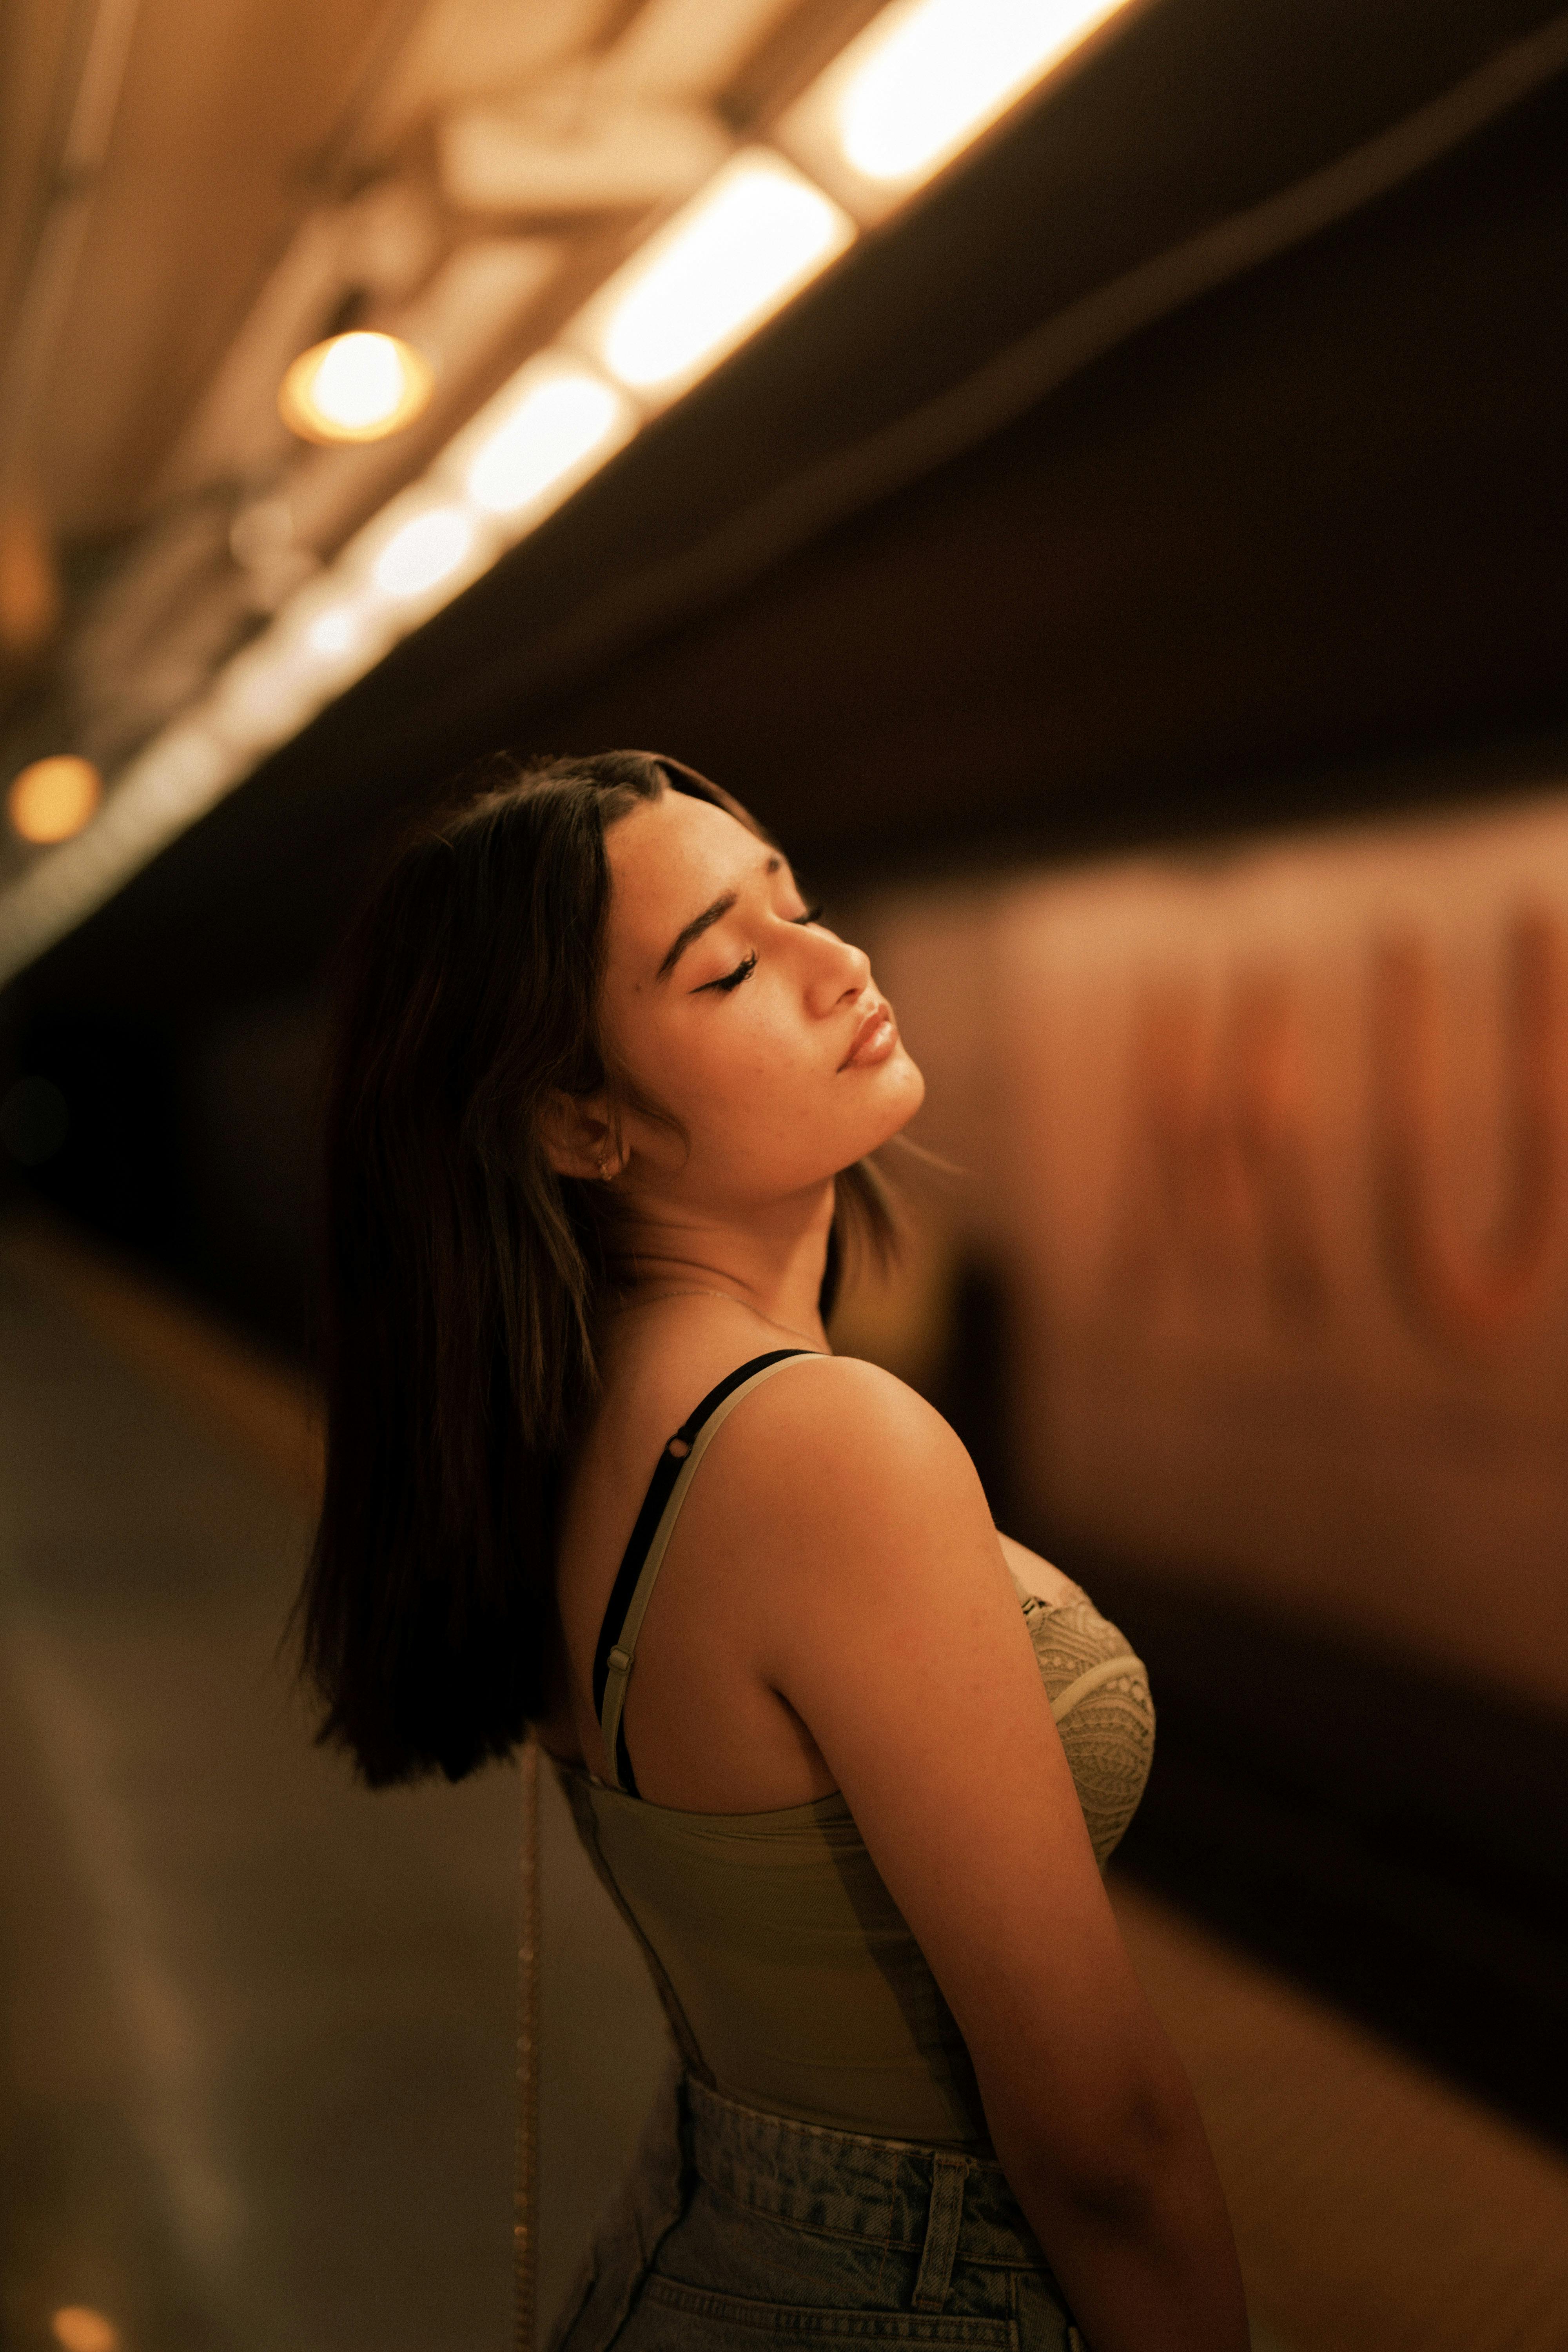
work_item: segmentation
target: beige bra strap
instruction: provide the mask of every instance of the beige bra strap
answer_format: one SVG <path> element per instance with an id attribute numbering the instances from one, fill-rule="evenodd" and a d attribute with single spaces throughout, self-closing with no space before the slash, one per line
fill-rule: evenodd
<path id="1" fill-rule="evenodd" d="M 666 1551 L 696 1472 L 719 1427 L 738 1404 L 760 1384 L 792 1364 L 832 1359 L 803 1350 L 778 1357 L 736 1386 L 710 1412 L 697 1433 L 679 1473 L 652 1537 L 616 1641 L 610 1650 L 600 1718 L 602 1734 L 611 1785 L 619 1790 L 623 1786 L 617 1768 L 617 1737 L 640 1629 Z"/>

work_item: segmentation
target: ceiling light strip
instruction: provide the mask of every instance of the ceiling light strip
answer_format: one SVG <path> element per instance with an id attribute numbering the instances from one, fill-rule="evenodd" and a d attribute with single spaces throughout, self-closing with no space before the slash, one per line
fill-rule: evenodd
<path id="1" fill-rule="evenodd" d="M 786 305 L 855 241 L 856 226 L 846 211 L 795 165 L 767 148 L 753 146 L 734 155 L 699 194 L 646 243 L 594 298 L 566 332 L 566 339 L 584 347 L 611 378 L 650 406 L 662 406 L 689 388 Z"/>
<path id="2" fill-rule="evenodd" d="M 638 432 L 647 416 L 681 396 L 789 304 L 854 243 L 861 225 L 881 217 L 943 167 L 1131 0 L 894 0 L 823 75 L 779 127 L 784 152 L 756 144 L 733 156 L 587 303 L 553 348 L 535 355 L 441 453 L 422 478 L 398 494 L 215 680 L 206 696 L 153 739 L 123 772 L 86 832 L 46 854 L 0 898 L 0 985 L 87 917 L 256 767 L 563 503 Z"/>
<path id="3" fill-rule="evenodd" d="M 778 141 L 865 222 L 880 219 L 931 178 L 1125 8 L 1129 0 L 893 0 L 830 64 L 784 118 Z"/>

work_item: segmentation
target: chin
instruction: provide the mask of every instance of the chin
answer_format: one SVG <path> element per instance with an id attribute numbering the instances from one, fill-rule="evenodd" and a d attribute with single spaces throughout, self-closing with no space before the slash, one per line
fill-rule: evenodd
<path id="1" fill-rule="evenodd" d="M 868 1141 L 863 1150 L 870 1152 L 900 1132 L 921 1108 L 927 1089 L 922 1073 L 900 1044 L 879 1074 L 882 1083 L 879 1089 L 879 1109 L 882 1114 L 873 1139 Z"/>

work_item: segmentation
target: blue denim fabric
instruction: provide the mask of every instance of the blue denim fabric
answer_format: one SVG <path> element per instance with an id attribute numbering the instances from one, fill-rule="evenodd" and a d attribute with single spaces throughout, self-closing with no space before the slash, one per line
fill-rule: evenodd
<path id="1" fill-rule="evenodd" d="M 1008 2352 L 1081 2352 L 1081 2339 L 1037 2243 L 996 2163 L 956 2151 L 838 2133 L 742 2106 L 678 2074 L 660 2096 L 632 2173 L 600 2231 L 550 2341 L 556 2352 L 732 2352 L 771 2337 L 776 2344 L 895 2344 L 1006 2347 Z"/>

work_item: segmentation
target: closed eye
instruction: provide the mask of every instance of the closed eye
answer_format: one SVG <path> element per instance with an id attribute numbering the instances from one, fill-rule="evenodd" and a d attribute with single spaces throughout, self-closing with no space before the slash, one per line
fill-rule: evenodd
<path id="1" fill-rule="evenodd" d="M 748 978 L 757 962 L 757 954 L 753 949 L 731 972 L 703 985 L 693 992 L 731 992 L 737 988 Z"/>
<path id="2" fill-rule="evenodd" d="M 730 972 L 704 984 L 693 992 L 731 992 L 739 987 L 750 975 L 758 961 L 757 952 L 753 950 Z M 824 912 L 824 908 L 820 903 L 805 910 L 801 916 L 790 919 L 797 927 L 808 927 L 820 921 Z"/>

